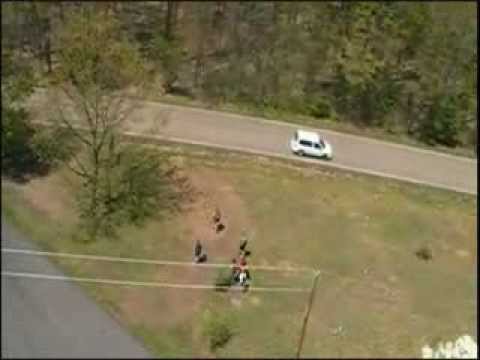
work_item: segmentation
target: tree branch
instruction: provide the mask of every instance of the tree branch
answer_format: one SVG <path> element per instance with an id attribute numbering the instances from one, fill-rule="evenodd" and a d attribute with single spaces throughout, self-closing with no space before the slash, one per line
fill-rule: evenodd
<path id="1" fill-rule="evenodd" d="M 62 109 L 60 105 L 56 105 L 58 106 L 58 111 L 60 115 L 60 120 L 71 132 L 74 136 L 78 138 L 81 142 L 87 146 L 91 146 L 91 144 L 87 139 L 86 137 L 82 136 L 80 132 L 75 129 L 71 123 L 67 120 Z"/>

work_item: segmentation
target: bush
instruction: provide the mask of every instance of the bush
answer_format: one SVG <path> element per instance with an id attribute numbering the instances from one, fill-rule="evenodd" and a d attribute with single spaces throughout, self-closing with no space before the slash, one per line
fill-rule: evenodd
<path id="1" fill-rule="evenodd" d="M 216 291 L 224 291 L 228 290 L 224 287 L 228 287 L 232 285 L 231 273 L 229 269 L 227 269 L 221 268 L 217 274 L 217 276 L 215 280 Z"/>
<path id="2" fill-rule="evenodd" d="M 149 218 L 162 215 L 165 211 L 176 208 L 179 194 L 174 189 L 168 177 L 162 168 L 162 159 L 157 151 L 148 149 L 138 145 L 126 145 L 112 158 L 103 160 L 104 164 L 99 168 L 100 175 L 96 184 L 95 198 L 91 195 L 95 188 L 89 183 L 85 183 L 83 188 L 78 193 L 77 203 L 80 214 L 81 221 L 88 236 L 93 240 L 97 234 L 112 238 L 117 237 L 117 228 L 126 224 L 138 226 L 142 226 Z"/>
<path id="3" fill-rule="evenodd" d="M 162 69 L 165 76 L 166 84 L 166 91 L 170 92 L 175 89 L 171 87 L 176 79 L 177 81 L 181 62 L 183 56 L 180 44 L 177 40 L 170 40 L 166 38 L 161 34 L 159 34 L 149 41 L 147 52 L 150 57 L 157 60 Z"/>
<path id="4" fill-rule="evenodd" d="M 169 208 L 174 204 L 177 198 L 176 194 L 168 179 L 162 170 L 162 160 L 157 152 L 142 148 L 143 147 L 129 146 L 124 152 L 121 160 L 119 181 L 123 188 L 120 192 L 124 195 L 118 204 L 123 210 L 125 216 L 129 222 L 140 226 L 145 220 L 161 210 Z"/>
<path id="5" fill-rule="evenodd" d="M 453 147 L 459 143 L 459 136 L 460 130 L 457 115 L 456 101 L 454 97 L 450 96 L 448 97 L 441 97 L 434 100 L 431 106 L 428 114 L 420 126 L 420 136 L 423 141 L 431 145 L 438 144 Z"/>
<path id="6" fill-rule="evenodd" d="M 232 328 L 232 320 L 229 316 L 218 314 L 213 314 L 208 311 L 204 315 L 204 335 L 208 338 L 210 351 L 214 352 L 223 347 L 230 341 L 234 334 Z"/>
<path id="7" fill-rule="evenodd" d="M 432 253 L 431 249 L 426 246 L 424 246 L 421 248 L 415 253 L 418 258 L 422 260 L 427 261 L 431 260 L 433 256 Z"/>
<path id="8" fill-rule="evenodd" d="M 59 164 L 69 160 L 71 154 L 78 148 L 78 144 L 76 140 L 68 129 L 61 128 L 43 129 L 37 130 L 32 139 L 32 146 L 39 159 L 43 164 L 47 164 L 52 167 L 58 166 Z M 55 142 L 51 140 L 55 138 Z"/>
<path id="9" fill-rule="evenodd" d="M 331 117 L 332 113 L 332 109 L 331 105 L 327 99 L 323 98 L 318 98 L 315 102 L 308 105 L 308 114 L 316 118 L 322 119 L 329 118 Z"/>
<path id="10" fill-rule="evenodd" d="M 45 175 L 49 169 L 49 162 L 42 157 L 36 146 L 36 140 L 38 136 L 36 129 L 28 122 L 26 111 L 22 108 L 16 108 L 4 106 L 2 109 L 2 172 L 7 176 L 20 181 L 25 181 L 30 177 L 36 175 Z M 50 138 L 49 143 L 53 143 Z"/>
<path id="11" fill-rule="evenodd" d="M 2 107 L 2 171 L 8 175 L 16 175 L 23 172 L 29 167 L 31 163 L 36 162 L 36 157 L 32 150 L 30 145 L 31 139 L 35 133 L 33 129 L 26 120 L 27 114 L 23 109 L 18 109 Z"/>

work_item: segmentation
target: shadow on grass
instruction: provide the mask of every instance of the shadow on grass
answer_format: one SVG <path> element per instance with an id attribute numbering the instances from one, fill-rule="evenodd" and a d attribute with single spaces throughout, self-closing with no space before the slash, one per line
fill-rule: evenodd
<path id="1" fill-rule="evenodd" d="M 8 154 L 8 156 L 2 158 L 2 176 L 17 183 L 22 184 L 27 183 L 34 178 L 47 176 L 52 169 L 52 165 L 41 160 L 30 147 L 26 146 L 25 148 L 17 152 Z"/>
<path id="2" fill-rule="evenodd" d="M 34 178 L 47 176 L 59 164 L 68 161 L 73 151 L 79 146 L 68 130 L 60 129 L 52 129 L 41 127 L 35 127 L 30 124 L 20 122 L 3 129 L 1 129 L 6 132 L 2 135 L 2 175 L 7 178 L 15 182 L 23 184 L 26 183 Z"/>
<path id="3" fill-rule="evenodd" d="M 215 280 L 215 291 L 220 292 L 227 292 L 229 288 L 230 288 L 232 284 L 232 280 L 230 270 L 228 269 L 220 269 L 217 274 L 217 276 Z"/>

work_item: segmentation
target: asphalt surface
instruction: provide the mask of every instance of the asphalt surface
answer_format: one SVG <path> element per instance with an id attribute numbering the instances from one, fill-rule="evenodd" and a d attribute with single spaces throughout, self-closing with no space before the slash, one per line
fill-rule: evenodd
<path id="1" fill-rule="evenodd" d="M 333 147 L 334 159 L 330 162 L 297 157 L 291 153 L 288 143 L 294 132 L 300 126 L 246 116 L 180 106 L 169 105 L 148 101 L 140 101 L 138 107 L 131 115 L 125 129 L 133 133 L 159 137 L 177 141 L 197 143 L 219 147 L 295 159 L 380 176 L 473 194 L 477 194 L 477 160 L 440 153 L 336 132 L 328 130 L 316 129 Z M 36 115 L 45 119 L 50 116 L 47 111 L 55 111 L 52 102 L 58 102 L 58 98 L 45 101 L 45 91 L 40 90 L 32 98 L 31 106 L 37 109 Z"/>
<path id="2" fill-rule="evenodd" d="M 149 358 L 153 357 L 113 319 L 96 305 L 76 284 L 51 280 L 2 277 L 1 320 L 1 358 Z M 46 258 L 41 257 L 2 253 L 2 271 L 29 272 L 54 275 L 63 275 Z M 2 248 L 37 249 L 18 232 L 2 219 Z"/>

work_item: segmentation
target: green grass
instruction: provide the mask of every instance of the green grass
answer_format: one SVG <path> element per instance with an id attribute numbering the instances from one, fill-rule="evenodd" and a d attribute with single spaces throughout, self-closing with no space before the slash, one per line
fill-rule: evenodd
<path id="1" fill-rule="evenodd" d="M 292 166 L 290 162 L 215 151 L 193 146 L 158 146 L 163 155 L 192 170 L 211 169 L 226 179 L 245 204 L 249 217 L 254 220 L 254 237 L 251 243 L 255 263 L 277 264 L 285 260 L 293 265 L 314 267 L 325 271 L 320 280 L 309 324 L 303 355 L 312 357 L 397 356 L 419 356 L 421 347 L 440 339 L 452 340 L 465 333 L 473 335 L 476 324 L 475 266 L 476 262 L 476 197 L 452 192 L 334 170 L 313 169 Z M 86 286 L 87 290 L 160 357 L 210 356 L 203 321 L 206 312 L 228 315 L 233 331 L 232 339 L 216 353 L 222 357 L 294 357 L 307 294 L 274 294 L 252 293 L 240 297 L 239 304 L 233 306 L 230 294 L 215 292 L 198 294 L 187 290 L 135 289 Z M 152 221 L 142 228 L 126 227 L 117 241 L 102 240 L 91 245 L 72 241 L 73 219 L 63 219 L 64 226 L 54 225 L 45 214 L 34 209 L 21 194 L 20 187 L 2 183 L 2 209 L 7 218 L 47 249 L 69 252 L 148 258 L 188 259 L 192 248 L 181 239 L 191 235 L 178 214 Z M 182 280 L 183 274 L 181 270 L 166 271 L 143 265 L 116 265 L 109 263 L 64 261 L 57 262 L 68 271 L 77 274 L 149 281 Z M 255 286 L 309 286 L 311 276 L 282 276 L 259 272 L 254 275 Z M 433 250 L 433 260 L 428 262 L 420 261 L 413 253 L 425 244 Z M 200 305 L 194 311 L 177 319 L 181 306 L 200 296 Z M 213 272 L 201 279 L 210 283 L 217 273 Z M 334 335 L 332 330 L 340 325 L 344 330 L 342 334 Z M 160 321 L 162 317 L 176 318 L 166 323 Z M 457 251 L 468 252 L 468 257 L 458 256 Z"/>
<path id="2" fill-rule="evenodd" d="M 165 332 L 159 333 L 152 329 L 146 327 L 142 325 L 139 325 L 132 328 L 133 334 L 144 342 L 152 353 L 157 354 L 161 354 L 162 358 L 180 358 L 184 357 L 191 358 L 195 356 L 189 344 L 191 341 L 188 330 L 188 325 L 183 325 L 177 326 Z"/>

